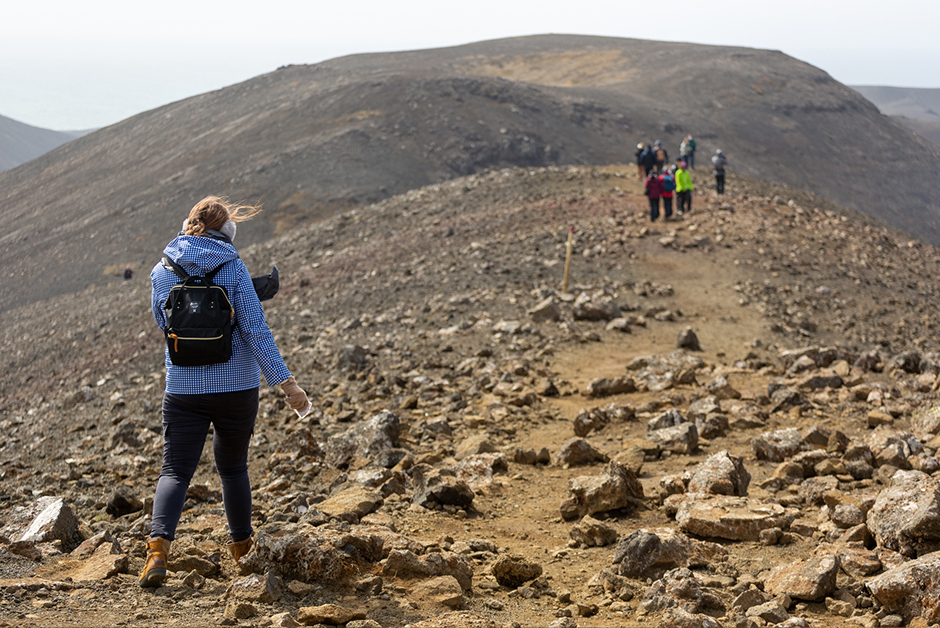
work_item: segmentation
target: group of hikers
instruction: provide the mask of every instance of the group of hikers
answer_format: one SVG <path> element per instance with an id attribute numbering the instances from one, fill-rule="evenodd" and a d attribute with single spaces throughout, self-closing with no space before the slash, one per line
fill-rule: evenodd
<path id="1" fill-rule="evenodd" d="M 681 215 L 692 211 L 692 195 L 694 188 L 690 172 L 695 163 L 696 143 L 692 135 L 688 135 L 680 142 L 679 157 L 670 165 L 668 153 L 659 139 L 651 145 L 642 142 L 637 145 L 636 156 L 638 176 L 644 183 L 644 194 L 648 197 L 650 206 L 650 221 L 656 221 L 660 214 L 660 199 L 662 201 L 664 221 L 672 220 L 673 198 L 677 200 L 677 214 Z M 711 159 L 717 194 L 724 194 L 725 170 L 729 162 L 723 152 L 718 148 Z"/>

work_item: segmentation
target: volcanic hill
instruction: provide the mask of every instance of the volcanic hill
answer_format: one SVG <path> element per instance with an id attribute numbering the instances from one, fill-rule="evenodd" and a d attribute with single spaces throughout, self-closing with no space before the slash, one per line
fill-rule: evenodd
<path id="1" fill-rule="evenodd" d="M 331 215 L 419 187 L 492 168 L 630 162 L 637 142 L 661 139 L 673 155 L 685 133 L 698 137 L 700 173 L 717 146 L 727 153 L 734 171 L 811 191 L 933 243 L 940 243 L 935 185 L 940 168 L 939 149 L 878 112 L 873 105 L 820 70 L 775 51 L 580 36 L 546 35 L 483 42 L 453 48 L 345 57 L 310 66 L 289 66 L 246 82 L 149 111 L 79 139 L 0 176 L 0 310 L 112 279 L 128 264 L 145 273 L 193 203 L 209 193 L 265 203 L 266 213 L 239 233 L 245 243 L 260 242 Z"/>
<path id="2" fill-rule="evenodd" d="M 147 502 L 160 468 L 163 339 L 149 315 L 149 283 L 141 277 L 21 306 L 0 330 L 0 424 L 7 438 L 0 444 L 0 626 L 307 625 L 386 626 L 606 626 L 929 625 L 939 621 L 929 580 L 940 543 L 937 416 L 940 358 L 934 310 L 940 291 L 937 249 L 806 192 L 732 173 L 724 197 L 707 190 L 708 177 L 697 175 L 693 211 L 671 222 L 650 223 L 633 165 L 496 169 L 413 190 L 362 208 L 349 208 L 239 252 L 256 272 L 277 261 L 284 284 L 265 312 L 285 359 L 313 400 L 314 412 L 299 421 L 277 390 L 264 387 L 249 463 L 254 490 L 255 547 L 240 567 L 228 558 L 219 483 L 207 454 L 191 486 L 164 587 L 149 592 L 136 586 L 149 522 Z M 574 233 L 568 293 L 561 292 L 568 228 Z M 29 527 L 41 509 L 54 525 Z"/>

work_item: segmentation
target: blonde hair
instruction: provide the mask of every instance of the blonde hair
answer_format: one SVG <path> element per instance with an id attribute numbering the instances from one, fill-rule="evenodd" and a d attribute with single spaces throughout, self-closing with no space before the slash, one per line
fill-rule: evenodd
<path id="1" fill-rule="evenodd" d="M 207 230 L 220 230 L 225 223 L 229 220 L 237 223 L 249 220 L 261 212 L 261 206 L 244 205 L 231 203 L 225 197 L 207 196 L 196 204 L 191 210 L 187 219 L 185 227 L 185 235 L 196 236 L 203 236 Z"/>

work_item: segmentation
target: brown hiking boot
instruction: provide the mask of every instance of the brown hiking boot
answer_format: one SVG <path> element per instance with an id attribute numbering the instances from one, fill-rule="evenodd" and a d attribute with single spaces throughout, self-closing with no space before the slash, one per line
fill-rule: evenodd
<path id="1" fill-rule="evenodd" d="M 167 570 L 168 554 L 170 549 L 171 541 L 160 537 L 153 537 L 147 543 L 147 557 L 145 566 L 139 578 L 139 585 L 142 587 L 159 587 L 167 577 Z"/>
<path id="2" fill-rule="evenodd" d="M 253 544 L 253 540 L 250 537 L 239 542 L 229 541 L 226 546 L 231 554 L 235 562 L 238 563 L 239 559 L 247 554 L 250 550 Z"/>

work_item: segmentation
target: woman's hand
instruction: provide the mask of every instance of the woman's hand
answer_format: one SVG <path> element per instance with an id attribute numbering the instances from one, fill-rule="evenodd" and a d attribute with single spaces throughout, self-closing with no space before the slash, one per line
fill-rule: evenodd
<path id="1" fill-rule="evenodd" d="M 280 386 L 287 397 L 287 401 L 291 408 L 299 412 L 305 411 L 309 405 L 309 400 L 304 390 L 300 388 L 293 376 L 292 376 L 280 384 Z"/>

